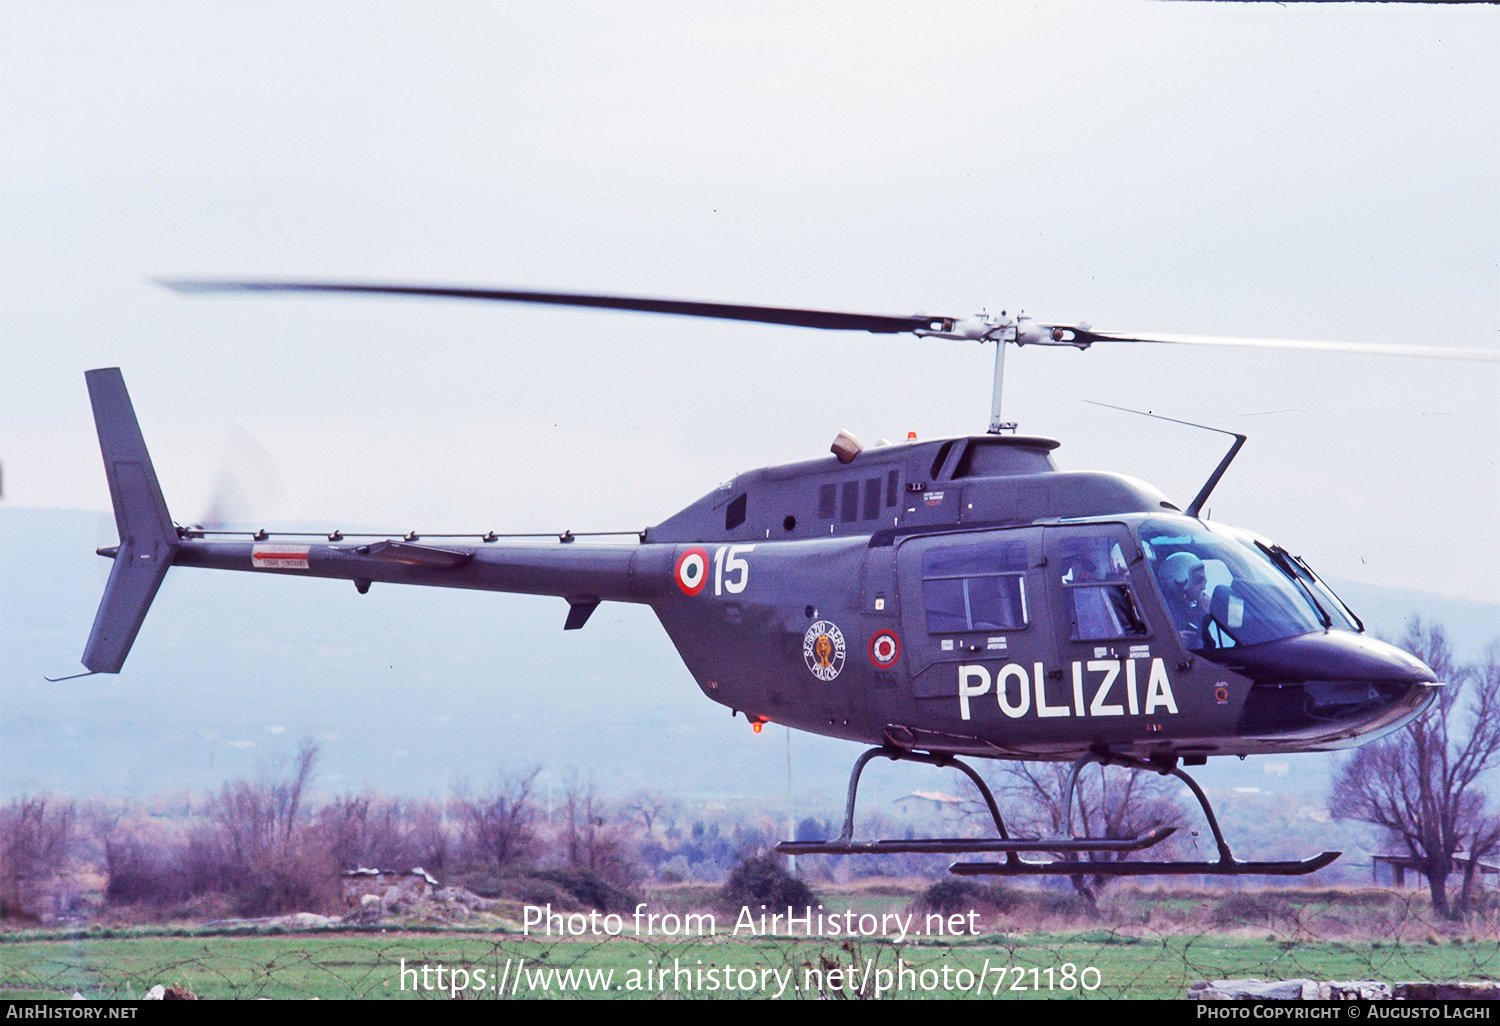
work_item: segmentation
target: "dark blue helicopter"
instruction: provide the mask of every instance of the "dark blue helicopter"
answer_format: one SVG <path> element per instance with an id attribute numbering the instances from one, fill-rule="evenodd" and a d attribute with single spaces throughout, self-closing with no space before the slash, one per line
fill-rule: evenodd
<path id="1" fill-rule="evenodd" d="M 90 673 L 119 673 L 161 580 L 172 565 L 351 580 L 362 595 L 375 581 L 559 596 L 569 603 L 564 629 L 581 629 L 601 601 L 650 604 L 705 695 L 760 725 L 770 722 L 873 745 L 854 765 L 839 839 L 782 843 L 783 853 L 979 852 L 1005 855 L 1003 861 L 955 864 L 964 875 L 1076 875 L 1085 853 L 1113 853 L 1081 870 L 1091 874 L 1304 874 L 1328 865 L 1336 851 L 1293 863 L 1236 861 L 1199 786 L 1182 770 L 1212 756 L 1324 751 L 1356 745 L 1400 727 L 1427 708 L 1440 681 L 1422 661 L 1374 638 L 1304 561 L 1264 538 L 1198 516 L 1244 439 L 1242 435 L 1185 510 L 1143 482 L 1112 473 L 1062 473 L 1053 464 L 1054 439 L 1020 435 L 999 419 L 1005 343 L 1079 347 L 1113 341 L 1284 346 L 1491 360 L 1485 351 L 1110 333 L 1016 317 L 896 317 L 626 297 L 473 289 L 315 283 L 177 282 L 179 291 L 299 291 L 403 294 L 578 306 L 997 342 L 991 429 L 983 435 L 864 446 L 842 432 L 826 458 L 745 472 L 626 544 L 585 542 L 568 531 L 545 545 L 532 536 L 233 532 L 175 525 L 169 514 L 118 368 L 86 373 L 119 532 L 120 545 L 99 551 L 115 561 L 82 661 Z M 1215 862 L 1133 861 L 1121 856 L 1164 841 L 1172 827 L 1129 838 L 1011 838 L 985 781 L 958 756 L 1073 762 L 1067 804 L 1081 769 L 1094 762 L 1174 775 L 1197 795 L 1219 848 Z M 975 782 L 991 814 L 997 836 L 864 842 L 853 839 L 857 787 L 864 766 L 877 757 L 955 767 Z M 1061 855 L 1053 862 L 1022 859 L 1026 852 Z"/>

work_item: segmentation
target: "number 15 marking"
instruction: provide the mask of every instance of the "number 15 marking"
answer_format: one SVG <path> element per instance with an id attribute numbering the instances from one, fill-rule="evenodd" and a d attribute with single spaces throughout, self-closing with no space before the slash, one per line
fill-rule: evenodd
<path id="1" fill-rule="evenodd" d="M 744 591 L 748 583 L 749 565 L 745 559 L 740 558 L 741 554 L 753 551 L 754 545 L 719 546 L 714 555 L 714 594 L 719 597 L 726 591 L 731 594 L 738 594 Z M 726 580 L 726 570 L 732 577 Z"/>

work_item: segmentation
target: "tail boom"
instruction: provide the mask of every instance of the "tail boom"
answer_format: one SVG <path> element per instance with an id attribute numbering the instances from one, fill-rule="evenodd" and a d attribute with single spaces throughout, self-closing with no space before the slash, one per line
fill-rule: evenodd
<path id="1" fill-rule="evenodd" d="M 649 602 L 670 585 L 675 545 L 632 545 L 520 545 L 432 548 L 392 543 L 369 545 L 302 544 L 208 541 L 185 538 L 177 544 L 175 565 L 349 580 L 360 586 L 373 582 L 457 588 L 564 597 L 573 605 L 602 601 Z"/>

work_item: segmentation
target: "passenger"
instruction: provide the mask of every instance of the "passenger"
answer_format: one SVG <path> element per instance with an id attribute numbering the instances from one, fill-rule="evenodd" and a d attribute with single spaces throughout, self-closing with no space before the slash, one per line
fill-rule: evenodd
<path id="1" fill-rule="evenodd" d="M 1103 583 L 1122 578 L 1122 574 L 1116 572 L 1106 542 L 1091 540 L 1092 544 L 1085 544 L 1067 555 L 1071 557 L 1063 580 L 1072 586 L 1067 589 L 1077 638 L 1113 638 L 1144 635 L 1146 631 L 1124 584 Z M 1099 582 L 1096 586 L 1079 586 Z"/>
<path id="2" fill-rule="evenodd" d="M 1109 557 L 1102 544 L 1083 545 L 1070 553 L 1065 553 L 1070 557 L 1065 577 L 1075 584 L 1108 580 L 1112 576 Z"/>

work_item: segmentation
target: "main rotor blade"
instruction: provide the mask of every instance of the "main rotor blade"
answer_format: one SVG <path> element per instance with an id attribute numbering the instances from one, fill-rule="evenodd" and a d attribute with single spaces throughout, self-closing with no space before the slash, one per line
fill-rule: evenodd
<path id="1" fill-rule="evenodd" d="M 1073 329 L 1081 341 L 1091 344 L 1095 342 L 1130 342 L 1231 347 L 1270 348 L 1315 351 L 1324 351 L 1489 362 L 1500 362 L 1500 350 L 1409 345 L 1389 345 L 1327 341 L 1257 338 L 1180 334 L 1132 334 Z"/>
<path id="2" fill-rule="evenodd" d="M 862 330 L 875 333 L 899 333 L 920 330 L 941 330 L 945 321 L 950 327 L 955 318 L 919 316 L 894 316 L 624 296 L 452 287 L 345 283 L 164 280 L 159 283 L 180 292 L 305 292 L 382 294 L 465 299 L 624 310 L 693 317 L 745 321 L 837 330 Z"/>
<path id="3" fill-rule="evenodd" d="M 207 280 L 161 280 L 160 284 L 183 293 L 216 292 L 301 292 L 375 294 L 464 299 L 619 310 L 775 324 L 833 330 L 860 330 L 880 334 L 917 333 L 929 336 L 983 340 L 999 337 L 992 330 L 1016 322 L 920 315 L 884 315 L 654 298 L 540 291 L 370 283 L 278 282 Z M 1325 351 L 1491 362 L 1500 362 L 1500 351 L 1477 349 L 1177 334 L 1098 332 L 1081 326 L 1036 324 L 1034 328 L 1063 329 L 1067 337 L 1053 333 L 1053 341 L 1035 340 L 1044 344 L 1092 344 L 1096 342 L 1124 342 Z M 1022 344 L 1029 322 L 1022 318 Z"/>

